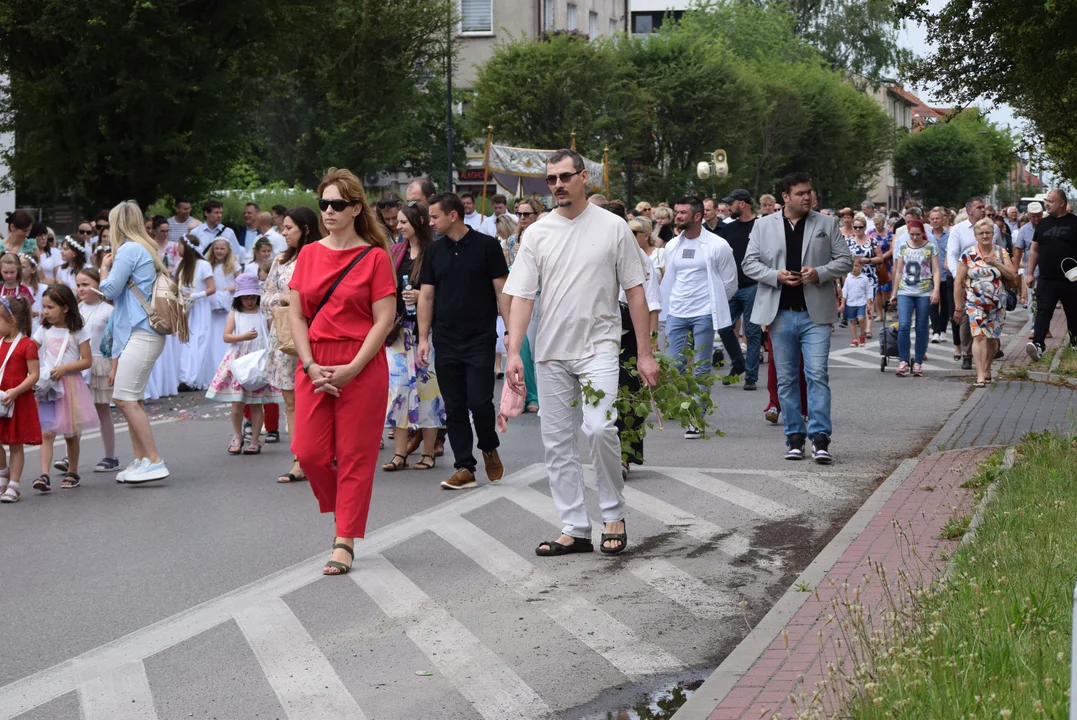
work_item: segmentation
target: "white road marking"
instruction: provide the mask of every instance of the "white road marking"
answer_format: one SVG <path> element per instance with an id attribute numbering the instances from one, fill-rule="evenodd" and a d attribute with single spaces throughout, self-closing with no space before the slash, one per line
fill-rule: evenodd
<path id="1" fill-rule="evenodd" d="M 90 673 L 90 677 L 79 685 L 78 692 L 83 720 L 158 720 L 152 695 L 143 661 L 133 661 L 119 665 L 106 675 Z M 81 675 L 86 668 L 77 663 L 73 669 L 76 675 Z"/>
<path id="2" fill-rule="evenodd" d="M 698 471 L 686 468 L 677 470 L 675 474 L 662 472 L 672 479 L 708 493 L 721 499 L 772 520 L 781 520 L 796 516 L 800 512 L 782 504 L 760 496 Z"/>
<path id="3" fill-rule="evenodd" d="M 773 470 L 739 469 L 705 469 L 700 472 L 709 475 L 726 475 L 759 476 L 774 479 L 797 488 L 803 491 L 825 500 L 840 500 L 849 498 L 850 494 L 821 478 L 819 473 L 805 472 L 788 472 Z M 831 477 L 837 476 L 849 478 L 867 478 L 872 476 L 829 473 Z M 668 474 L 674 477 L 680 472 L 680 468 L 668 468 Z"/>
<path id="4" fill-rule="evenodd" d="M 652 675 L 672 672 L 683 668 L 685 664 L 660 647 L 640 639 L 633 630 L 587 600 L 564 588 L 559 588 L 555 580 L 500 542 L 463 518 L 446 518 L 431 527 L 433 531 L 466 554 L 482 568 L 526 599 L 533 600 L 530 606 L 541 610 L 582 643 L 603 657 L 627 677 L 636 680 Z"/>
<path id="5" fill-rule="evenodd" d="M 736 611 L 736 602 L 730 595 L 708 585 L 696 577 L 667 561 L 655 558 L 641 558 L 630 561 L 629 565 L 631 572 L 656 590 L 683 607 L 698 617 L 709 620 L 721 620 L 731 617 Z"/>
<path id="6" fill-rule="evenodd" d="M 289 720 L 366 720 L 365 716 L 327 659 L 287 604 L 281 598 L 275 598 L 236 613 L 235 619 L 254 653 Z"/>
<path id="7" fill-rule="evenodd" d="M 506 718 L 535 719 L 554 718 L 553 710 L 515 672 L 449 613 L 435 602 L 384 557 L 376 555 L 364 555 L 361 572 L 348 574 L 355 582 L 381 609 L 386 615 L 400 622 L 409 638 L 425 653 L 431 662 L 475 708 L 486 720 L 502 720 Z"/>

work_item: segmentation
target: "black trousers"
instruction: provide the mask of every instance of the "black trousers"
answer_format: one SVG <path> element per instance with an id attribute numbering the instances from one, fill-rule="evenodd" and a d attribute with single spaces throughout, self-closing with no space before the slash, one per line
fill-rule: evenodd
<path id="1" fill-rule="evenodd" d="M 953 322 L 954 304 L 954 281 L 952 277 L 940 282 L 940 304 L 931 306 L 931 316 L 932 332 L 941 334 L 946 331 L 947 322 L 951 327 L 954 346 L 960 346 L 960 324 Z"/>
<path id="2" fill-rule="evenodd" d="M 495 426 L 496 414 L 493 401 L 495 379 L 493 374 L 494 356 L 494 343 L 490 341 L 488 350 L 464 352 L 446 347 L 445 343 L 435 349 L 435 369 L 440 390 L 446 409 L 448 437 L 455 458 L 454 467 L 475 471 L 478 464 L 473 453 L 474 441 L 472 426 L 473 421 L 479 449 L 485 452 L 490 452 L 498 448 L 499 444 Z"/>
<path id="3" fill-rule="evenodd" d="M 635 334 L 628 317 L 629 332 L 621 334 L 621 346 L 619 358 L 620 367 L 619 374 L 619 387 L 625 387 L 634 392 L 638 391 L 642 386 L 642 380 L 637 376 L 633 376 L 629 371 L 629 363 L 637 359 L 638 346 Z M 619 442 L 621 435 L 626 428 L 639 428 L 646 421 L 646 416 L 640 417 L 633 412 L 626 414 L 618 413 L 616 424 Z M 643 441 L 641 437 L 632 443 L 627 454 L 622 449 L 622 459 L 626 459 L 629 463 L 639 465 L 643 464 Z M 622 309 L 622 318 L 624 321 L 627 311 Z"/>
<path id="4" fill-rule="evenodd" d="M 1077 341 L 1077 284 L 1064 279 L 1060 280 L 1039 278 L 1035 286 L 1037 309 L 1034 325 L 1033 341 L 1043 347 L 1058 302 L 1061 301 L 1066 316 L 1071 342 Z"/>

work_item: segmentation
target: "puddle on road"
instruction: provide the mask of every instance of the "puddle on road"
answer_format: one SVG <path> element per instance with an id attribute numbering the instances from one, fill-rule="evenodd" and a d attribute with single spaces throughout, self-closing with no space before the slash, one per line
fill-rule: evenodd
<path id="1" fill-rule="evenodd" d="M 656 690 L 640 694 L 632 705 L 619 707 L 604 713 L 585 716 L 582 720 L 669 720 L 703 683 L 704 679 L 695 679 L 687 681 L 681 681 Z"/>

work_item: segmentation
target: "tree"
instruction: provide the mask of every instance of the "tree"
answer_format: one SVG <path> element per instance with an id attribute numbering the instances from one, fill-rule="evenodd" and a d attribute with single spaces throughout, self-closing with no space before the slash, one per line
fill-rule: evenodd
<path id="1" fill-rule="evenodd" d="M 208 0 L 7 0 L 0 10 L 0 68 L 10 82 L 0 101 L 0 129 L 14 132 L 18 143 L 6 158 L 21 196 L 40 202 L 70 198 L 93 207 L 108 206 L 123 198 L 133 198 L 145 205 L 162 191 L 197 193 L 225 173 L 232 159 L 243 151 L 245 132 L 243 109 L 253 102 L 252 70 L 259 68 L 258 57 L 271 52 L 276 40 L 264 30 L 275 0 L 230 0 L 227 4 Z"/>
<path id="2" fill-rule="evenodd" d="M 1077 102 L 1077 42 L 1072 31 L 1077 25 L 1077 2 L 1045 2 L 1034 0 L 1009 0 L 1005 2 L 972 2 L 968 0 L 950 0 L 936 10 L 928 0 L 899 0 L 896 4 L 900 13 L 933 29 L 936 51 L 909 63 L 903 69 L 913 82 L 936 85 L 943 100 L 964 106 L 983 98 L 992 103 L 1007 103 L 1021 116 L 1027 118 L 1040 136 L 1059 173 L 1070 179 L 1077 178 L 1077 126 L 1072 119 Z"/>
<path id="3" fill-rule="evenodd" d="M 950 121 L 927 126 L 918 133 L 911 133 L 902 138 L 895 149 L 893 161 L 896 176 L 901 185 L 920 197 L 922 204 L 926 206 L 942 205 L 960 208 L 970 196 L 987 194 L 993 186 L 1006 178 L 1011 158 L 1012 142 L 1009 134 L 986 122 L 976 110 L 961 112 Z"/>
<path id="4" fill-rule="evenodd" d="M 845 70 L 876 82 L 887 71 L 912 58 L 911 52 L 899 45 L 899 33 L 902 18 L 895 10 L 893 0 L 789 0 L 788 4 L 772 3 L 776 7 L 786 6 L 795 18 L 795 33 L 813 45 L 835 69 Z"/>

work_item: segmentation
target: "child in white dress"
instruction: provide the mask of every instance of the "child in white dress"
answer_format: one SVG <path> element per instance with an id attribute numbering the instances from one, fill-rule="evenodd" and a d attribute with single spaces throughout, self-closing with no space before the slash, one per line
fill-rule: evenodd
<path id="1" fill-rule="evenodd" d="M 176 268 L 176 280 L 188 311 L 189 341 L 180 347 L 179 360 L 180 391 L 205 390 L 212 380 L 219 359 L 211 357 L 211 312 L 210 303 L 216 289 L 212 266 L 203 257 L 199 239 L 192 235 L 184 235 L 181 240 L 181 259 Z"/>
<path id="2" fill-rule="evenodd" d="M 232 306 L 233 294 L 236 287 L 236 276 L 240 271 L 230 243 L 227 239 L 218 239 L 211 244 L 207 259 L 212 267 L 216 292 L 209 297 L 210 315 L 209 351 L 205 359 L 216 371 L 216 365 L 229 348 L 223 337 L 225 325 Z"/>

